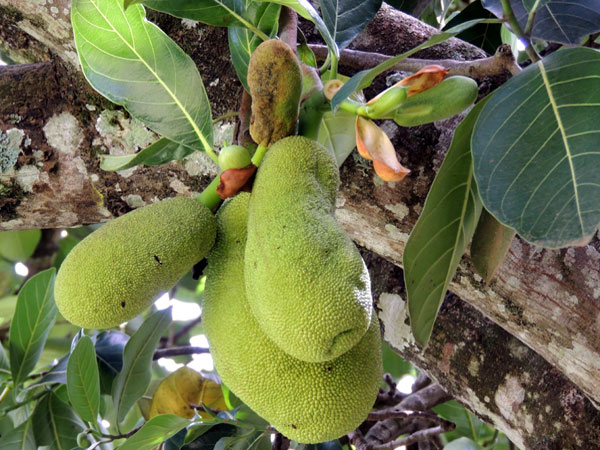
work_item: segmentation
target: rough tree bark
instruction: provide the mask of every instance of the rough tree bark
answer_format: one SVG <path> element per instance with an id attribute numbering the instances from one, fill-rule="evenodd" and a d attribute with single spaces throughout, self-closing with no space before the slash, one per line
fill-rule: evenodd
<path id="1" fill-rule="evenodd" d="M 406 332 L 400 291 L 386 288 L 379 302 L 387 340 L 403 355 L 424 369 L 474 411 L 491 421 L 523 448 L 600 448 L 598 414 L 592 403 L 600 404 L 600 244 L 597 239 L 587 246 L 554 251 L 538 249 L 516 238 L 494 282 L 486 287 L 464 258 L 450 289 L 476 309 L 455 300 L 446 303 L 427 352 L 419 351 Z M 92 92 L 79 72 L 69 21 L 69 0 L 56 0 L 52 3 L 0 0 L 0 48 L 15 61 L 37 65 L 0 68 L 0 157 L 7 170 L 0 174 L 0 230 L 68 227 L 108 220 L 159 198 L 199 193 L 216 172 L 211 162 L 202 153 L 158 167 L 142 167 L 111 174 L 100 170 L 98 154 L 131 154 L 158 138 L 136 121 Z M 402 183 L 388 184 L 378 181 L 368 163 L 351 155 L 342 168 L 343 187 L 339 195 L 337 217 L 358 244 L 400 266 L 404 246 L 459 119 L 454 119 L 408 130 L 385 124 L 403 163 L 414 172 Z M 195 59 L 205 83 L 215 116 L 237 109 L 241 91 L 229 61 L 225 31 L 152 13 L 152 17 Z M 414 19 L 385 7 L 370 27 L 353 43 L 354 48 L 395 55 L 425 40 L 434 30 Z M 468 60 L 485 56 L 480 50 L 454 39 L 416 55 L 423 58 Z M 225 121 L 216 127 L 217 135 L 232 140 L 233 124 Z M 479 81 L 483 93 L 496 83 L 488 78 Z M 582 432 L 580 420 L 590 424 L 587 433 Z M 506 330 L 490 325 L 482 314 Z M 384 271 L 378 278 L 391 279 Z M 398 286 L 402 278 L 393 277 Z"/>

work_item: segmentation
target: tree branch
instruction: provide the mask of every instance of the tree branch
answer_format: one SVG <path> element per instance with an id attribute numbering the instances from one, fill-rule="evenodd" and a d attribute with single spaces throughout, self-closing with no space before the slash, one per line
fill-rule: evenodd
<path id="1" fill-rule="evenodd" d="M 206 353 L 209 353 L 209 349 L 201 347 L 193 346 L 183 346 L 179 347 L 173 347 L 154 350 L 153 360 L 157 360 L 161 358 L 168 357 L 186 355 Z"/>
<path id="2" fill-rule="evenodd" d="M 510 45 L 502 44 L 494 55 L 490 57 L 474 60 L 463 61 L 451 59 L 443 59 L 439 60 L 406 58 L 393 66 L 390 70 L 410 72 L 416 72 L 425 66 L 436 64 L 449 69 L 448 75 L 461 75 L 478 78 L 503 74 L 507 71 L 514 75 L 522 70 L 515 61 Z M 390 56 L 374 52 L 368 52 L 359 50 L 345 49 L 341 52 L 340 65 L 359 70 L 372 68 L 392 57 Z M 308 45 L 313 51 L 318 61 L 324 61 L 327 55 L 328 50 L 325 45 L 317 44 Z"/>

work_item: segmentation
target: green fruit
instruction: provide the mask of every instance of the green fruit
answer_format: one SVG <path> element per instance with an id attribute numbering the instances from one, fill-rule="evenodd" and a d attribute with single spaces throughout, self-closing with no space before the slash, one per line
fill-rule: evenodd
<path id="1" fill-rule="evenodd" d="M 253 140 L 258 144 L 268 147 L 273 143 L 287 136 L 295 134 L 297 124 L 302 86 L 302 72 L 297 58 L 293 51 L 285 42 L 275 39 L 262 42 L 253 52 L 249 62 L 247 79 L 252 99 L 250 126 L 249 131 Z"/>
<path id="2" fill-rule="evenodd" d="M 334 217 L 336 193 L 339 182 L 339 176 L 335 160 L 319 143 L 303 137 L 295 136 L 280 140 L 269 149 L 257 173 L 250 202 L 245 266 L 247 299 L 261 328 L 273 342 L 295 358 L 312 362 L 331 360 L 349 350 L 362 338 L 371 323 L 372 305 L 369 275 L 358 251 Z"/>
<path id="3" fill-rule="evenodd" d="M 251 158 L 247 149 L 240 145 L 232 145 L 223 148 L 219 154 L 218 159 L 218 163 L 222 170 L 245 168 L 251 164 Z"/>
<path id="4" fill-rule="evenodd" d="M 203 327 L 209 342 L 216 369 L 224 382 L 240 399 L 287 437 L 303 443 L 315 443 L 335 439 L 355 429 L 364 420 L 374 404 L 382 374 L 381 363 L 379 323 L 374 313 L 369 329 L 357 345 L 338 358 L 326 362 L 312 363 L 299 360 L 284 352 L 262 332 L 245 298 L 244 275 L 244 260 L 247 210 L 249 194 L 242 193 L 223 205 L 217 216 L 218 224 L 217 241 L 208 258 L 207 275 L 203 307 Z M 287 321 L 289 328 L 298 326 L 293 315 Z M 328 314 L 325 309 L 319 314 Z"/>
<path id="5" fill-rule="evenodd" d="M 453 76 L 445 79 L 439 84 L 408 98 L 399 104 L 398 108 L 393 111 L 393 119 L 398 125 L 407 127 L 420 125 L 451 117 L 461 112 L 468 107 L 476 100 L 478 93 L 477 83 L 473 79 L 462 76 Z"/>
<path id="6" fill-rule="evenodd" d="M 77 436 L 76 440 L 77 444 L 78 447 L 83 448 L 87 448 L 92 445 L 92 442 L 86 432 L 80 432 Z"/>
<path id="7" fill-rule="evenodd" d="M 203 258 L 212 247 L 216 233 L 216 220 L 211 211 L 198 201 L 190 198 L 177 197 L 152 204 L 131 212 L 105 225 L 85 238 L 67 255 L 57 275 L 55 286 L 55 298 L 58 309 L 67 320 L 83 328 L 108 328 L 116 326 L 140 314 L 162 293 L 170 289 L 192 266 Z"/>

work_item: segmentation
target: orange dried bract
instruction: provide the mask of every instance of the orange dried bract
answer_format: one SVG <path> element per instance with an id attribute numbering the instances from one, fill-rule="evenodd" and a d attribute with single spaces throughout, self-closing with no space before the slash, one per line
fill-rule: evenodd
<path id="1" fill-rule="evenodd" d="M 220 176 L 220 183 L 216 191 L 219 196 L 223 199 L 226 199 L 233 196 L 242 191 L 250 192 L 254 175 L 258 167 L 253 164 L 245 168 L 225 170 Z"/>
<path id="2" fill-rule="evenodd" d="M 427 65 L 414 74 L 401 80 L 397 85 L 408 87 L 407 94 L 408 97 L 417 94 L 430 88 L 440 83 L 445 77 L 449 70 L 439 65 Z"/>

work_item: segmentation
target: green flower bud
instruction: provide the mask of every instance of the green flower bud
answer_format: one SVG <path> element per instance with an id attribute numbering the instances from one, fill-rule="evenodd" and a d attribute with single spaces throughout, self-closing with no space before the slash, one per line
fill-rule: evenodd
<path id="1" fill-rule="evenodd" d="M 461 112 L 468 107 L 476 100 L 478 92 L 478 88 L 476 83 L 473 79 L 462 76 L 454 76 L 445 79 L 439 84 L 418 94 L 410 97 L 403 101 L 395 111 L 393 119 L 398 125 L 407 127 L 420 125 L 448 118 Z"/>

